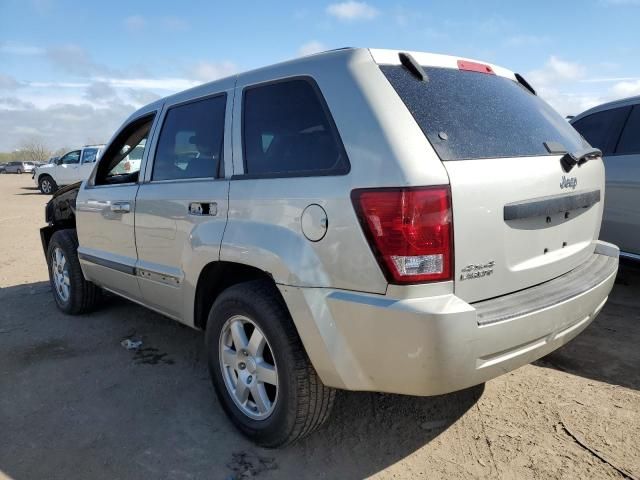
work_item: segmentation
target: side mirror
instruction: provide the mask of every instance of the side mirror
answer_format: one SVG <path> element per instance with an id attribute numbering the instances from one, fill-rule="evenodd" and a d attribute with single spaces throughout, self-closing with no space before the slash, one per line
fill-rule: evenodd
<path id="1" fill-rule="evenodd" d="M 61 165 L 62 163 L 62 158 L 59 158 L 55 160 L 55 164 L 57 165 Z"/>

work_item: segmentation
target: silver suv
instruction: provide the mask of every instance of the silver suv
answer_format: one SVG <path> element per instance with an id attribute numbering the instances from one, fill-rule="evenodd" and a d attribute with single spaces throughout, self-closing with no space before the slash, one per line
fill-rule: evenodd
<path id="1" fill-rule="evenodd" d="M 55 301 L 61 310 L 74 315 L 91 310 L 103 288 L 205 332 L 210 374 L 220 402 L 236 427 L 262 446 L 273 447 L 290 443 L 319 427 L 329 415 L 337 388 L 433 396 L 479 384 L 547 354 L 582 332 L 602 308 L 613 285 L 618 265 L 618 247 L 597 240 L 602 216 L 604 170 L 599 151 L 592 148 L 517 75 L 501 67 L 448 56 L 386 50 L 342 49 L 291 61 L 223 79 L 156 101 L 133 114 L 113 137 L 87 182 L 60 190 L 46 207 L 47 226 L 41 230 Z M 143 157 L 137 168 L 121 168 L 128 154 L 144 143 Z"/>
<path id="2" fill-rule="evenodd" d="M 616 243 L 621 248 L 621 256 L 640 261 L 640 176 L 640 96 L 612 102 L 595 107 L 582 113 L 571 120 L 571 124 L 590 143 L 603 151 L 606 170 L 606 186 L 607 194 L 604 206 L 602 229 L 600 238 Z"/>
<path id="3" fill-rule="evenodd" d="M 16 161 L 11 161 L 6 164 L 4 172 L 7 173 L 14 173 L 18 174 L 27 173 L 31 173 L 35 168 L 34 162 Z"/>

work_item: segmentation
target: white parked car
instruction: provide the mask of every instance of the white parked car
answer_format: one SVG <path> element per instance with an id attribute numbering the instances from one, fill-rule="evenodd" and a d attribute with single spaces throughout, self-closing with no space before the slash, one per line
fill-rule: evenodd
<path id="1" fill-rule="evenodd" d="M 68 152 L 53 162 L 37 167 L 34 172 L 33 179 L 42 193 L 47 194 L 54 193 L 59 187 L 79 182 L 88 178 L 92 171 L 96 161 L 101 155 L 104 145 L 87 145 L 79 149 Z"/>

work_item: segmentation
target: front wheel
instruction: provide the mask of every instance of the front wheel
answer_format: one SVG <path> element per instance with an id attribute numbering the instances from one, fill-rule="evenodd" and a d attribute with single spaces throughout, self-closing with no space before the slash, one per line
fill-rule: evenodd
<path id="1" fill-rule="evenodd" d="M 57 185 L 53 179 L 53 178 L 48 175 L 44 175 L 39 178 L 38 183 L 39 188 L 42 194 L 50 194 L 54 193 L 57 189 Z"/>
<path id="2" fill-rule="evenodd" d="M 335 397 L 335 391 L 322 383 L 307 356 L 288 311 L 275 286 L 265 281 L 253 281 L 230 287 L 219 296 L 210 312 L 206 329 L 207 354 L 210 374 L 219 400 L 230 419 L 241 432 L 259 445 L 270 448 L 279 447 L 293 442 L 309 434 L 321 426 L 329 416 Z"/>
<path id="3" fill-rule="evenodd" d="M 77 253 L 78 243 L 76 231 L 72 229 L 65 229 L 54 232 L 50 240 L 47 251 L 47 256 L 50 282 L 58 308 L 65 313 L 74 315 L 85 313 L 92 310 L 98 302 L 99 290 L 97 286 L 84 278 L 80 265 Z"/>
<path id="4" fill-rule="evenodd" d="M 18 174 L 22 174 L 22 170 L 21 169 L 17 169 L 16 173 Z"/>

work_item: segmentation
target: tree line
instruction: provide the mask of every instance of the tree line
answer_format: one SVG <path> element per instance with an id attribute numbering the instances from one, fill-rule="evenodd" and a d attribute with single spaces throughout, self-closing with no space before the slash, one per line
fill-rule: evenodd
<path id="1" fill-rule="evenodd" d="M 7 163 L 13 161 L 46 162 L 53 156 L 60 156 L 68 152 L 71 148 L 64 147 L 54 150 L 49 148 L 42 140 L 35 138 L 24 140 L 17 149 L 11 152 L 0 152 L 0 163 Z"/>

